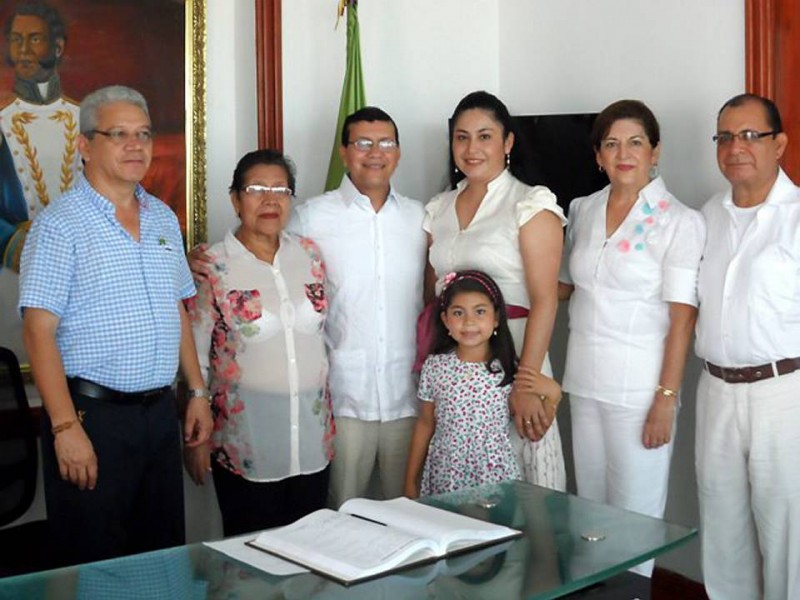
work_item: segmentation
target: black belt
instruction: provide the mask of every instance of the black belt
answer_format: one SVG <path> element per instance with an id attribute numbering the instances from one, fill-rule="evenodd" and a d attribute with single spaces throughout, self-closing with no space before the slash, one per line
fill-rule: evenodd
<path id="1" fill-rule="evenodd" d="M 73 394 L 86 396 L 99 400 L 106 401 L 118 404 L 131 405 L 149 405 L 161 399 L 165 394 L 171 390 L 171 386 L 167 386 L 139 392 L 124 392 L 115 390 L 82 378 L 67 378 L 68 386 L 70 390 Z"/>
<path id="2" fill-rule="evenodd" d="M 717 366 L 705 360 L 705 366 L 710 374 L 729 383 L 752 383 L 774 377 L 788 374 L 800 369 L 800 357 L 783 359 L 772 363 L 749 367 L 731 368 Z"/>

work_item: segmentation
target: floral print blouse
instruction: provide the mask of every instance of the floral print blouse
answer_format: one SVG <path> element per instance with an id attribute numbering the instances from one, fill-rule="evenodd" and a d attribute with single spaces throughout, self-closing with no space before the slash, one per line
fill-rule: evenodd
<path id="1" fill-rule="evenodd" d="M 212 273 L 198 285 L 198 294 L 188 304 L 199 360 L 210 389 L 215 423 L 212 438 L 213 457 L 224 467 L 248 480 L 260 482 L 275 481 L 296 475 L 313 473 L 325 468 L 332 456 L 333 421 L 327 385 L 328 364 L 324 347 L 323 329 L 327 308 L 324 265 L 316 245 L 310 240 L 283 232 L 280 238 L 280 245 L 272 264 L 259 260 L 231 233 L 207 251 L 213 260 Z"/>

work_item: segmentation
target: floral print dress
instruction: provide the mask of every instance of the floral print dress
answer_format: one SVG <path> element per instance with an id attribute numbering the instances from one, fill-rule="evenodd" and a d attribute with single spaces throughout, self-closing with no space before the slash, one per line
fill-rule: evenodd
<path id="1" fill-rule="evenodd" d="M 510 417 L 508 403 L 511 385 L 498 387 L 503 375 L 498 362 L 493 363 L 499 372 L 491 374 L 485 363 L 462 362 L 455 353 L 430 355 L 423 365 L 418 393 L 419 401 L 434 402 L 435 430 L 429 446 L 421 483 L 421 495 L 437 494 L 521 477 L 509 436 Z"/>

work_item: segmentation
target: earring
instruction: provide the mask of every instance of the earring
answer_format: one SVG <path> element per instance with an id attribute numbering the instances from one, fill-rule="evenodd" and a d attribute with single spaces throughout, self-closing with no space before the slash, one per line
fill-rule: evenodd
<path id="1" fill-rule="evenodd" d="M 495 336 L 499 335 L 498 334 L 498 332 L 496 328 L 495 330 L 494 330 L 492 335 Z"/>
<path id="2" fill-rule="evenodd" d="M 649 175 L 650 179 L 654 179 L 658 177 L 659 175 L 659 171 L 658 166 L 659 165 L 656 164 L 652 165 L 649 171 Z"/>
<path id="3" fill-rule="evenodd" d="M 602 173 L 603 171 L 604 173 L 604 169 L 602 165 L 598 165 L 598 171 Z"/>
<path id="4" fill-rule="evenodd" d="M 507 153 L 505 156 L 505 161 L 506 169 L 510 169 L 510 153 Z"/>

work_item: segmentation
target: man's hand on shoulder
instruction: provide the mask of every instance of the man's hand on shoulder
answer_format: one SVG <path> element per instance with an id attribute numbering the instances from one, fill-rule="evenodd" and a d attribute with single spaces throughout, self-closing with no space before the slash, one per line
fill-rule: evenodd
<path id="1" fill-rule="evenodd" d="M 207 254 L 208 244 L 201 243 L 193 248 L 187 255 L 187 261 L 193 276 L 197 280 L 202 280 L 212 273 L 213 260 L 211 256 Z"/>

